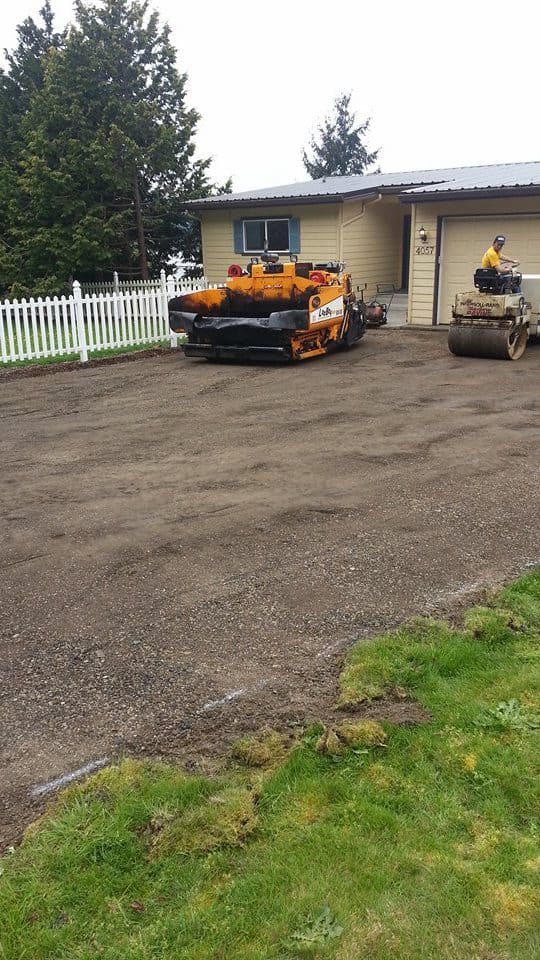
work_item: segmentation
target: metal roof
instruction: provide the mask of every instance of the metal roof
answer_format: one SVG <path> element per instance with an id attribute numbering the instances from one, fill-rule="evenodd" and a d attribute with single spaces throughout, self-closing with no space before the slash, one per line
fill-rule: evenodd
<path id="1" fill-rule="evenodd" d="M 406 194 L 412 199 L 422 195 L 477 190 L 490 190 L 540 187 L 540 162 L 525 162 L 483 166 L 447 168 L 322 178 L 309 181 L 228 194 L 190 201 L 189 206 L 193 208 L 218 208 L 230 206 L 294 200 L 305 202 L 310 200 L 329 201 L 380 191 Z"/>
<path id="2" fill-rule="evenodd" d="M 423 185 L 406 191 L 408 195 L 432 194 L 453 192 L 488 190 L 517 189 L 540 187 L 540 162 L 495 165 L 473 168 L 462 168 L 457 177 L 449 177 L 447 181 Z"/>

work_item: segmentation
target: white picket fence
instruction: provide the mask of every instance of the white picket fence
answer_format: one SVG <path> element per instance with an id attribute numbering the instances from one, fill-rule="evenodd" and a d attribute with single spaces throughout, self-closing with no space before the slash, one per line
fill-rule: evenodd
<path id="1" fill-rule="evenodd" d="M 71 296 L 24 299 L 0 302 L 0 363 L 78 354 L 82 363 L 87 362 L 89 355 L 98 351 L 168 341 L 173 347 L 178 345 L 178 337 L 169 329 L 168 300 L 177 294 L 208 287 L 207 282 L 167 278 L 162 270 L 160 279 L 118 291 L 82 294 L 80 284 L 75 280 Z"/>

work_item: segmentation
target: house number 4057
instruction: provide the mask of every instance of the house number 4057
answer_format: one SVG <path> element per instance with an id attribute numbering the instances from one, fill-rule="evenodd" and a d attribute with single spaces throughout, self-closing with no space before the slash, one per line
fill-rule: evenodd
<path id="1" fill-rule="evenodd" d="M 434 255 L 434 245 L 423 245 L 416 247 L 416 255 Z"/>

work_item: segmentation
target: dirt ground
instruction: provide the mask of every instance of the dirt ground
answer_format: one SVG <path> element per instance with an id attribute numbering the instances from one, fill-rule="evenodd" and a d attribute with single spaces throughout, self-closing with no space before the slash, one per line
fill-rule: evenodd
<path id="1" fill-rule="evenodd" d="M 443 333 L 380 330 L 370 331 L 354 351 L 290 367 L 214 365 L 176 355 L 36 377 L 0 379 L 0 681 L 0 839 L 9 843 L 41 807 L 31 789 L 93 761 L 126 753 L 193 758 L 218 754 L 242 730 L 315 718 L 333 703 L 339 658 L 355 639 L 389 627 L 412 614 L 453 611 L 488 584 L 497 584 L 538 561 L 540 348 L 532 346 L 518 363 L 456 359 L 448 353 Z"/>

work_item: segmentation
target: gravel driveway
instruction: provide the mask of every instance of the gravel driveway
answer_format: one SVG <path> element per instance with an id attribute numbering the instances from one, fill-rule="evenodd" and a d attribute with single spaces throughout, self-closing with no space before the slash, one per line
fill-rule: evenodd
<path id="1" fill-rule="evenodd" d="M 92 761 L 125 753 L 210 758 L 243 729 L 312 717 L 332 700 L 339 657 L 348 644 L 413 614 L 453 610 L 485 585 L 497 584 L 538 560 L 540 348 L 531 346 L 519 363 L 456 359 L 447 352 L 444 334 L 384 329 L 370 332 L 354 351 L 293 366 L 214 365 L 173 355 L 36 377 L 0 379 L 0 571 L 0 672 L 0 841 L 9 842 L 43 803 L 31 796 L 32 789 Z"/>

